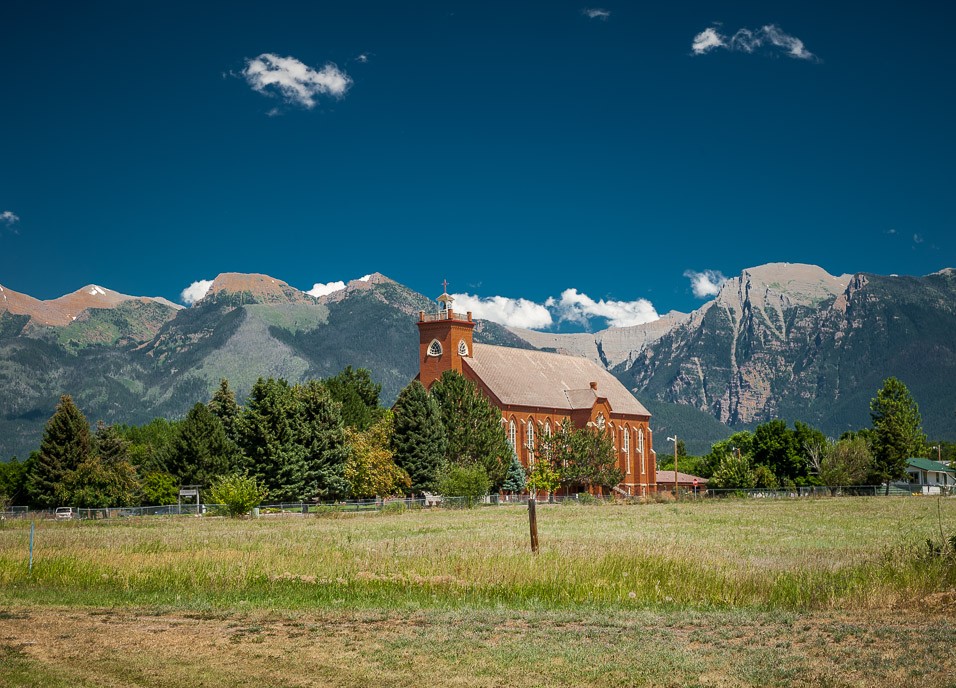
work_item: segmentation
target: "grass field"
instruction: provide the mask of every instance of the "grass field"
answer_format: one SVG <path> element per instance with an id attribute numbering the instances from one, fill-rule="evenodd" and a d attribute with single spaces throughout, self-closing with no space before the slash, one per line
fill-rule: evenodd
<path id="1" fill-rule="evenodd" d="M 514 685 L 953 685 L 956 679 L 953 651 L 956 646 L 956 569 L 951 558 L 930 556 L 924 541 L 956 532 L 956 502 L 917 498 L 849 498 L 808 501 L 737 501 L 611 506 L 540 506 L 541 554 L 528 554 L 527 513 L 522 507 L 237 521 L 188 517 L 38 524 L 33 574 L 27 571 L 28 523 L 0 524 L 0 685 L 180 685 L 195 677 L 206 685 Z"/>

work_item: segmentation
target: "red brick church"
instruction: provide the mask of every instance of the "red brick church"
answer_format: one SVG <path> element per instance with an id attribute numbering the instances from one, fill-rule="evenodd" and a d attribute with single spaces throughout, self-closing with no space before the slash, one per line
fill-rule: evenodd
<path id="1" fill-rule="evenodd" d="M 568 418 L 578 428 L 588 426 L 612 432 L 619 467 L 625 477 L 616 490 L 629 495 L 643 495 L 656 490 L 656 461 L 649 424 L 650 413 L 615 377 L 592 361 L 581 357 L 473 343 L 472 337 L 474 325 L 471 313 L 454 312 L 452 297 L 444 292 L 438 300 L 440 310 L 432 315 L 420 311 L 418 326 L 420 334 L 420 380 L 427 389 L 447 370 L 454 370 L 475 383 L 502 414 L 506 434 L 520 461 L 527 467 L 534 463 L 535 432 L 548 432 Z"/>

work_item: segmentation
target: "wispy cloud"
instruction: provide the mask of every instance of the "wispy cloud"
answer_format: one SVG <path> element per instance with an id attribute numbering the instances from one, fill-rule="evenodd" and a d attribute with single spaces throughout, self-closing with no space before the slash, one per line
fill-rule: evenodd
<path id="1" fill-rule="evenodd" d="M 691 48 L 693 54 L 702 55 L 720 49 L 751 54 L 758 51 L 782 52 L 792 58 L 811 61 L 819 61 L 818 57 L 806 49 L 802 40 L 786 33 L 774 24 L 769 24 L 755 30 L 741 28 L 731 36 L 723 35 L 716 26 L 705 29 L 694 37 Z"/>
<path id="2" fill-rule="evenodd" d="M 213 283 L 213 280 L 199 280 L 194 282 L 181 292 L 180 300 L 187 305 L 192 305 L 201 299 L 206 295 Z"/>
<path id="3" fill-rule="evenodd" d="M 531 329 L 541 329 L 549 327 L 554 323 L 550 312 L 545 306 L 523 298 L 516 299 L 500 296 L 484 297 L 464 293 L 453 295 L 455 310 L 471 311 L 475 318 L 483 319 L 509 326 Z"/>
<path id="4" fill-rule="evenodd" d="M 915 244 L 920 244 L 924 243 L 924 240 L 923 236 L 917 233 L 914 233 L 913 238 L 914 245 Z"/>
<path id="5" fill-rule="evenodd" d="M 322 283 L 315 283 L 312 288 L 308 291 L 306 293 L 314 297 L 318 297 L 325 296 L 334 292 L 342 290 L 346 288 L 344 281 L 332 281 L 334 282 Z"/>
<path id="6" fill-rule="evenodd" d="M 363 64 L 368 62 L 370 57 L 368 53 L 362 53 L 354 58 L 354 61 L 358 62 Z"/>
<path id="7" fill-rule="evenodd" d="M 697 55 L 704 54 L 715 48 L 722 47 L 726 47 L 725 39 L 719 34 L 715 28 L 711 27 L 706 29 L 695 36 L 692 43 L 692 51 Z"/>
<path id="8" fill-rule="evenodd" d="M 322 68 L 317 70 L 292 57 L 283 57 L 270 53 L 265 53 L 249 60 L 241 74 L 252 89 L 263 94 L 281 96 L 286 102 L 310 109 L 314 107 L 318 96 L 322 95 L 338 98 L 343 97 L 352 83 L 351 77 L 332 63 L 328 63 Z"/>
<path id="9" fill-rule="evenodd" d="M 605 21 L 610 17 L 611 13 L 609 10 L 601 8 L 584 8 L 581 13 L 591 19 L 597 19 Z"/>
<path id="10" fill-rule="evenodd" d="M 587 327 L 592 317 L 605 318 L 611 327 L 624 327 L 642 324 L 659 319 L 658 313 L 649 300 L 643 299 L 633 301 L 595 300 L 572 287 L 563 291 L 559 299 L 550 298 L 545 304 L 557 311 L 560 320 L 577 323 Z"/>
<path id="11" fill-rule="evenodd" d="M 693 293 L 696 298 L 704 298 L 715 296 L 719 293 L 720 289 L 727 279 L 721 272 L 713 270 L 705 270 L 701 272 L 690 270 L 686 270 L 683 275 L 690 280 Z"/>
<path id="12" fill-rule="evenodd" d="M 0 212 L 0 225 L 8 229 L 15 234 L 17 233 L 16 226 L 20 220 L 19 216 L 11 211 L 7 210 Z"/>

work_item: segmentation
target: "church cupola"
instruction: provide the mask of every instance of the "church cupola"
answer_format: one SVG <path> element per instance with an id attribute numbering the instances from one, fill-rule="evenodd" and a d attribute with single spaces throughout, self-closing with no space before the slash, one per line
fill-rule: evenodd
<path id="1" fill-rule="evenodd" d="M 447 293 L 447 280 L 443 285 L 443 293 L 437 299 L 438 313 L 428 313 L 420 310 L 418 326 L 420 337 L 420 367 L 419 380 L 428 389 L 447 369 L 462 373 L 462 359 L 472 356 L 472 334 L 474 326 L 471 311 L 464 314 L 454 311 L 454 298 Z"/>

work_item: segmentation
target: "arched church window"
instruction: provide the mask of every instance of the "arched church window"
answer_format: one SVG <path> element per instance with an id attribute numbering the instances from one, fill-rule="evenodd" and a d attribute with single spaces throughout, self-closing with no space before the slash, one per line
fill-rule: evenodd
<path id="1" fill-rule="evenodd" d="M 516 455 L 516 425 L 513 419 L 509 422 L 508 441 L 513 451 Z"/>
<path id="2" fill-rule="evenodd" d="M 631 472 L 630 443 L 629 436 L 630 438 L 630 430 L 626 425 L 623 431 L 623 445 L 622 450 L 625 455 L 626 474 L 630 474 Z"/>
<path id="3" fill-rule="evenodd" d="M 533 419 L 529 419 L 527 423 L 527 448 L 528 452 L 529 466 L 533 465 L 534 461 L 534 423 Z"/>
<path id="4" fill-rule="evenodd" d="M 641 474 L 646 472 L 645 456 L 644 447 L 644 434 L 643 429 L 638 429 L 638 451 L 640 455 Z"/>
<path id="5" fill-rule="evenodd" d="M 436 338 L 430 344 L 428 348 L 427 355 L 437 357 L 442 355 L 443 351 L 441 344 Z"/>
<path id="6" fill-rule="evenodd" d="M 469 355 L 468 346 L 464 340 L 460 340 L 458 346 L 458 354 L 463 357 L 467 357 Z"/>
<path id="7" fill-rule="evenodd" d="M 603 431 L 606 426 L 606 420 L 603 413 L 598 415 L 596 423 L 598 429 Z"/>

